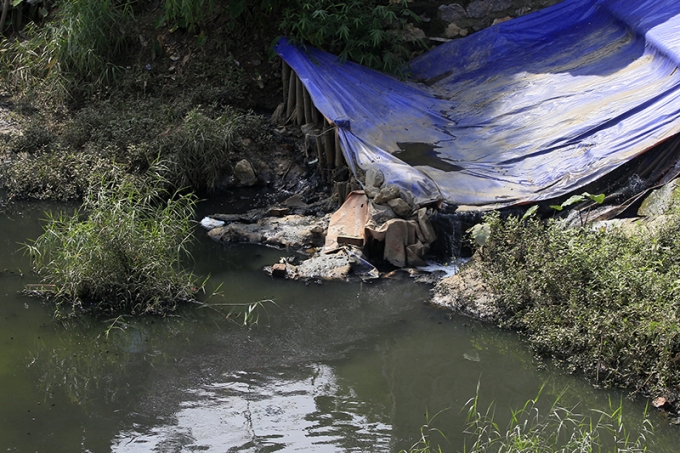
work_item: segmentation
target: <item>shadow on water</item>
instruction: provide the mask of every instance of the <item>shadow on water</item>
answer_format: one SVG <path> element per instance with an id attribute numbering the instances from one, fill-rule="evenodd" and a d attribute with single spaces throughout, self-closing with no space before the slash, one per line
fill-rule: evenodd
<path id="1" fill-rule="evenodd" d="M 174 317 L 106 320 L 80 319 L 57 323 L 51 319 L 49 306 L 18 293 L 25 284 L 36 281 L 16 244 L 39 235 L 42 211 L 55 205 L 21 205 L 20 215 L 4 213 L 0 220 L 2 231 L 6 231 L 0 251 L 0 269 L 23 269 L 0 273 L 0 445 L 11 451 L 67 452 L 82 451 L 146 452 L 233 451 L 397 451 L 414 443 L 427 416 L 442 411 L 435 423 L 452 443 L 443 445 L 444 452 L 462 450 L 465 402 L 474 396 L 479 381 L 482 408 L 495 400 L 499 413 L 510 407 L 520 407 L 547 382 L 546 403 L 555 395 L 566 391 L 565 404 L 605 410 L 610 397 L 618 401 L 621 394 L 594 390 L 578 378 L 539 368 L 515 335 L 425 306 L 430 288 L 407 280 L 382 281 L 371 284 L 309 283 L 273 279 L 260 270 L 287 252 L 255 246 L 225 246 L 210 241 L 201 230 L 194 252 L 196 273 L 211 274 L 212 285 L 222 284 L 222 298 L 211 299 L 211 303 L 246 303 L 271 298 L 257 325 L 245 328 L 227 318 L 224 311 L 185 305 Z M 673 451 L 680 433 L 666 428 L 662 419 L 654 416 L 662 446 L 655 451 Z M 624 402 L 630 427 L 640 422 L 644 402 Z"/>

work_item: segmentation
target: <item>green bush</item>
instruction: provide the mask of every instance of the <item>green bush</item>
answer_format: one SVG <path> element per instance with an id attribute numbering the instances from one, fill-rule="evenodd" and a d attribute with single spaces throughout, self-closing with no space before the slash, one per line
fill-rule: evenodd
<path id="1" fill-rule="evenodd" d="M 243 113 L 227 107 L 220 115 L 213 118 L 196 109 L 191 110 L 185 117 L 181 126 L 167 136 L 162 145 L 162 155 L 172 163 L 170 174 L 176 187 L 186 186 L 198 190 L 214 191 L 218 186 L 221 176 L 231 171 L 231 159 L 241 147 L 241 139 L 248 137 L 262 138 L 264 126 L 262 118 L 251 113 Z"/>
<path id="2" fill-rule="evenodd" d="M 634 236 L 616 229 L 609 231 L 589 227 L 565 228 L 556 221 L 543 222 L 534 218 L 526 221 L 511 217 L 504 221 L 497 215 L 490 216 L 491 236 L 481 251 L 485 277 L 496 295 L 502 317 L 501 324 L 522 331 L 536 352 L 555 359 L 572 371 L 583 372 L 596 383 L 661 393 L 680 384 L 680 257 L 680 214 L 673 214 L 658 228 L 647 232 L 641 229 Z"/>
<path id="3" fill-rule="evenodd" d="M 414 41 L 410 40 L 401 32 L 406 25 L 408 19 L 417 20 L 417 16 L 409 10 L 405 0 L 395 3 L 390 2 L 351 0 L 339 3 L 328 0 L 314 0 L 310 1 L 294 1 L 284 10 L 283 19 L 280 24 L 280 29 L 296 43 L 309 44 L 339 56 L 342 61 L 349 60 L 372 68 L 391 73 L 403 74 L 406 61 L 410 59 Z M 424 46 L 421 42 L 415 40 L 416 45 Z"/>
<path id="4" fill-rule="evenodd" d="M 106 313 L 163 314 L 174 309 L 179 301 L 193 301 L 201 285 L 197 285 L 193 276 L 180 266 L 193 235 L 193 219 L 196 197 L 190 194 L 168 194 L 163 190 L 164 182 L 156 177 L 151 181 L 139 181 L 119 174 L 114 178 L 105 178 L 87 193 L 82 207 L 73 215 L 49 215 L 42 235 L 34 242 L 26 246 L 36 270 L 42 277 L 44 285 L 38 287 L 40 293 L 55 300 L 58 314 L 72 313 L 81 308 Z"/>

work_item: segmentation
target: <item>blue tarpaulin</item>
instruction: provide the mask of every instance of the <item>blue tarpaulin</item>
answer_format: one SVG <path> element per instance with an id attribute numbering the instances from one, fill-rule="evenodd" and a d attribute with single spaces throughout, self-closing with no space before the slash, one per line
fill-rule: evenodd
<path id="1" fill-rule="evenodd" d="M 421 205 L 439 200 L 462 209 L 490 209 L 550 199 L 568 194 L 602 177 L 680 131 L 680 0 L 566 0 L 549 8 L 484 29 L 465 38 L 447 42 L 410 61 L 410 79 L 400 80 L 311 48 L 302 49 L 281 38 L 275 50 L 300 77 L 317 109 L 337 127 L 345 158 L 355 175 L 374 165 L 382 170 L 388 182 L 410 192 Z"/>

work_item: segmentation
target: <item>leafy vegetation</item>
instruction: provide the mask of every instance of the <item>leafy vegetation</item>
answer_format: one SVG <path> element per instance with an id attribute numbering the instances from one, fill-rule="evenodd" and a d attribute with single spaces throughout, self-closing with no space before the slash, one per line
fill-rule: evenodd
<path id="1" fill-rule="evenodd" d="M 631 234 L 618 229 L 607 231 L 603 228 L 566 228 L 556 220 L 544 222 L 534 218 L 523 220 L 513 217 L 503 220 L 496 214 L 487 217 L 491 234 L 480 252 L 484 276 L 496 295 L 496 302 L 502 314 L 501 325 L 518 329 L 525 335 L 534 350 L 541 355 L 551 357 L 572 371 L 583 372 L 598 385 L 617 386 L 661 394 L 680 385 L 680 283 L 680 258 L 677 253 L 680 246 L 680 214 L 670 215 L 660 226 Z"/>
<path id="2" fill-rule="evenodd" d="M 406 0 L 386 3 L 375 1 L 351 0 L 339 3 L 328 0 L 311 0 L 313 1 L 292 2 L 291 6 L 285 9 L 279 28 L 287 34 L 293 41 L 304 44 L 309 44 L 338 55 L 342 61 L 350 60 L 369 67 L 392 73 L 403 73 L 406 61 L 411 58 L 411 51 L 414 44 L 424 46 L 423 42 L 410 38 L 403 32 L 409 20 L 418 21 L 417 16 L 408 9 Z"/>
<path id="3" fill-rule="evenodd" d="M 192 301 L 202 286 L 180 265 L 193 235 L 193 214 L 196 198 L 190 194 L 169 194 L 164 191 L 164 181 L 157 176 L 150 176 L 151 181 L 141 181 L 123 176 L 103 178 L 100 184 L 90 189 L 81 208 L 73 215 L 60 214 L 48 217 L 43 234 L 34 242 L 25 246 L 45 284 L 35 287 L 36 291 L 55 300 L 58 314 L 68 314 L 82 308 L 102 312 L 115 312 L 163 314 L 174 309 L 178 301 Z"/>
<path id="4" fill-rule="evenodd" d="M 132 11 L 128 3 L 111 0 L 92 1 L 86 0 L 70 0 L 61 2 L 57 17 L 43 26 L 31 23 L 22 31 L 27 39 L 17 38 L 1 41 L 0 46 L 0 75 L 12 90 L 40 98 L 47 102 L 60 104 L 84 86 L 94 91 L 117 80 L 121 68 L 112 62 L 120 56 L 129 40 L 129 28 L 132 18 Z"/>

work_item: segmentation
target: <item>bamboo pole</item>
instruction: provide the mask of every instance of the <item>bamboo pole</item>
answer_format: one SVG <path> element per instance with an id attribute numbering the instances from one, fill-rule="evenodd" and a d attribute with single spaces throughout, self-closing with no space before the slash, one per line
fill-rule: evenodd
<path id="1" fill-rule="evenodd" d="M 296 119 L 298 126 L 302 126 L 304 123 L 304 109 L 303 86 L 301 80 L 296 76 Z"/>
<path id="2" fill-rule="evenodd" d="M 283 100 L 284 104 L 287 104 L 289 93 L 289 81 L 291 70 L 290 66 L 284 61 L 282 61 L 282 78 L 283 96 Z"/>
<path id="3" fill-rule="evenodd" d="M 296 97 L 296 83 L 297 75 L 292 71 L 289 78 L 288 91 L 288 95 L 286 111 L 286 120 L 290 119 L 294 112 Z"/>
<path id="4" fill-rule="evenodd" d="M 317 108 L 312 104 L 311 108 L 312 110 L 312 121 L 315 125 L 319 123 L 321 119 L 321 115 Z"/>
<path id="5" fill-rule="evenodd" d="M 307 89 L 303 87 L 303 94 L 304 110 L 305 124 L 313 122 L 312 117 L 312 105 L 311 98 Z"/>
<path id="6" fill-rule="evenodd" d="M 327 121 L 325 126 L 326 130 L 324 134 L 324 144 L 327 168 L 331 170 L 334 166 L 335 160 L 335 142 L 333 136 L 335 132 L 333 127 Z"/>
<path id="7" fill-rule="evenodd" d="M 326 181 L 325 174 L 325 152 L 322 139 L 320 135 L 315 136 L 317 152 L 318 164 L 321 174 L 322 181 Z"/>
<path id="8" fill-rule="evenodd" d="M 345 164 L 344 157 L 341 146 L 339 135 L 337 128 L 334 130 L 335 144 L 334 142 L 335 148 L 335 168 L 342 168 Z"/>

